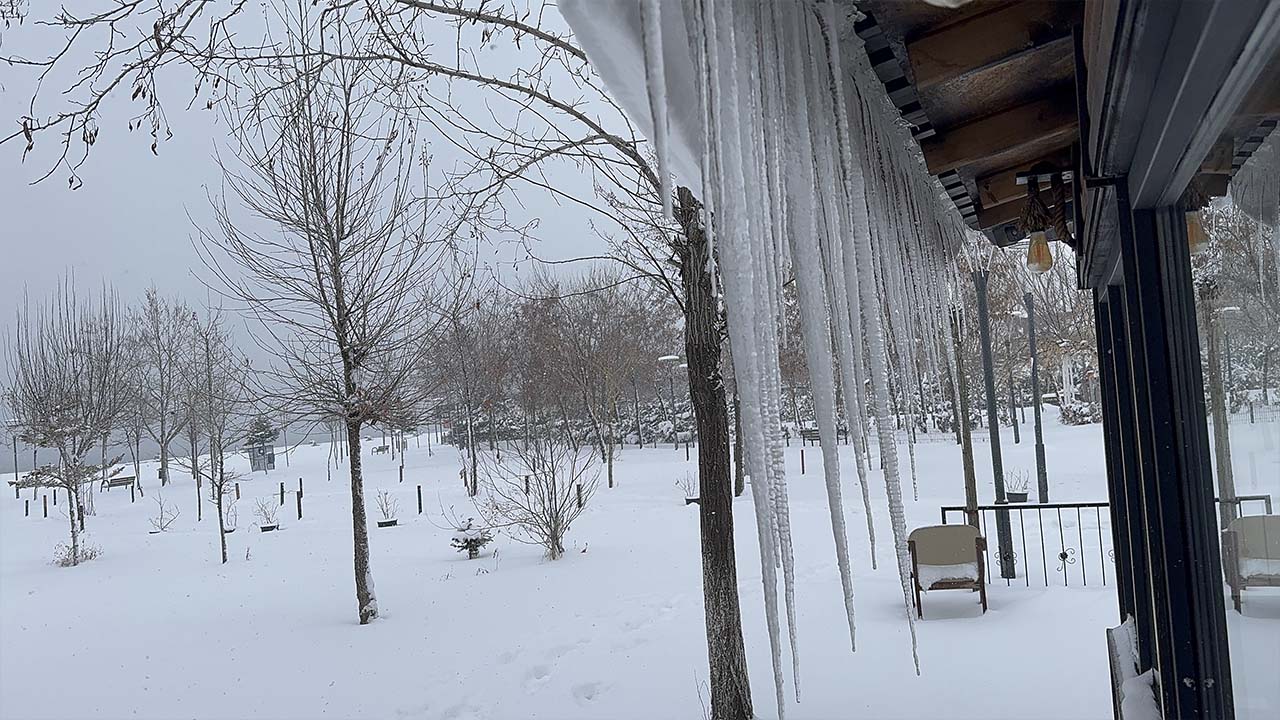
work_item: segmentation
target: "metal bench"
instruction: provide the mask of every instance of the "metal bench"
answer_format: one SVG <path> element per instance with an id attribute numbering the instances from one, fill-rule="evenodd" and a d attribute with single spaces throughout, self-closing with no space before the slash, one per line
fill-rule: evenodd
<path id="1" fill-rule="evenodd" d="M 133 485 L 137 479 L 133 476 L 118 476 L 103 480 L 100 486 L 100 490 L 109 490 L 114 487 L 125 487 Z"/>
<path id="2" fill-rule="evenodd" d="M 390 449 L 390 445 L 380 445 L 372 448 L 372 454 L 384 454 L 388 453 Z"/>
<path id="3" fill-rule="evenodd" d="M 800 436 L 803 444 L 810 444 L 808 443 L 818 444 L 820 441 L 819 431 L 815 428 L 800 428 Z"/>

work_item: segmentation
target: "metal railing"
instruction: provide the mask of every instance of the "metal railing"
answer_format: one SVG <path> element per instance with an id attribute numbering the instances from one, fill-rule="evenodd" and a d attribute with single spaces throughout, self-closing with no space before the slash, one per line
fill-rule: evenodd
<path id="1" fill-rule="evenodd" d="M 978 505 L 979 529 L 988 540 L 985 561 L 989 569 L 986 575 L 989 584 L 1003 578 L 1009 586 L 1019 579 L 1029 588 L 1033 577 L 1041 580 L 1045 586 L 1056 585 L 1070 586 L 1075 583 L 1086 587 L 1090 582 L 1107 585 L 1109 573 L 1114 581 L 1114 571 L 1107 571 L 1107 563 L 1114 563 L 1108 502 L 1084 502 L 1080 503 L 1012 504 Z M 1015 572 L 1015 577 L 1000 578 L 999 545 L 987 527 L 994 528 L 999 513 L 1009 513 L 1012 538 L 1011 564 Z M 943 524 L 947 524 L 953 513 L 964 519 L 965 506 L 942 506 L 941 515 Z M 996 566 L 991 565 L 993 552 L 997 558 Z"/>
<path id="2" fill-rule="evenodd" d="M 979 529 L 988 540 L 985 558 L 988 584 L 1004 579 L 1009 587 L 1019 580 L 1029 588 L 1033 579 L 1042 581 L 1043 585 L 1087 586 L 1091 583 L 1105 585 L 1114 581 L 1114 561 L 1109 504 L 1105 502 L 1077 502 L 1073 503 L 1019 503 L 978 505 Z M 1014 577 L 1000 578 L 1001 559 L 998 540 L 993 534 L 1000 513 L 1008 513 L 1011 535 L 1010 567 L 1014 570 Z M 1230 502 L 1237 507 L 1237 516 L 1244 514 L 1246 505 L 1256 503 L 1265 514 L 1273 514 L 1273 502 L 1270 495 L 1238 495 Z M 942 524 L 946 524 L 955 516 L 962 523 L 965 518 L 965 506 L 957 505 L 940 507 Z"/>

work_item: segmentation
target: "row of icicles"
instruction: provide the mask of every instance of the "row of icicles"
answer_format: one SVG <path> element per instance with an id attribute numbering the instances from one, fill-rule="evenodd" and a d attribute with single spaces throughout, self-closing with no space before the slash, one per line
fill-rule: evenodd
<path id="1" fill-rule="evenodd" d="M 781 379 L 777 349 L 782 331 L 782 290 L 785 283 L 795 282 L 834 543 L 852 647 L 856 647 L 854 591 L 843 510 L 837 416 L 849 418 L 872 567 L 877 563 L 868 479 L 871 437 L 878 443 L 905 615 L 911 631 L 913 660 L 919 673 L 910 589 L 910 573 L 894 416 L 917 417 L 924 412 L 926 377 L 932 393 L 943 392 L 942 376 L 955 377 L 954 357 L 946 351 L 945 287 L 949 260 L 964 238 L 957 214 L 923 164 L 917 146 L 891 104 L 856 38 L 840 36 L 843 21 L 833 3 L 736 3 L 731 0 L 684 0 L 683 7 L 701 102 L 704 146 L 700 189 L 708 235 L 718 267 L 733 362 L 741 400 L 744 443 L 756 516 L 765 604 L 779 717 L 785 712 L 781 614 L 785 613 L 795 696 L 800 700 L 794 564 L 783 450 Z M 641 0 L 646 72 L 656 151 L 664 180 L 670 177 L 668 126 L 659 1 Z M 913 492 L 918 496 L 914 454 L 915 422 L 908 421 L 907 438 Z M 778 599 L 778 572 L 782 575 L 782 607 Z"/>

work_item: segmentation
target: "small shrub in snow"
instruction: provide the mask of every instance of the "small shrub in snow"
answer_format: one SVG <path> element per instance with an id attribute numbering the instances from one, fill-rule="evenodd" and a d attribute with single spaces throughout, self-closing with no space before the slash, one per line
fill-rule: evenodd
<path id="1" fill-rule="evenodd" d="M 468 554 L 468 559 L 474 559 L 478 557 L 481 549 L 493 539 L 492 535 L 487 529 L 475 526 L 474 518 L 468 518 L 466 522 L 455 528 L 450 545 L 460 552 L 465 550 Z"/>
<path id="2" fill-rule="evenodd" d="M 255 502 L 255 506 L 254 515 L 257 519 L 260 526 L 273 526 L 277 525 L 277 517 L 280 506 L 277 503 L 274 498 L 258 498 Z"/>
<path id="3" fill-rule="evenodd" d="M 677 487 L 681 490 L 686 501 L 690 499 L 695 499 L 699 497 L 699 489 L 698 480 L 690 473 L 685 473 L 676 483 Z"/>
<path id="4" fill-rule="evenodd" d="M 161 493 L 158 493 L 154 499 L 157 506 L 156 512 L 156 516 L 148 519 L 155 532 L 165 532 L 180 515 L 180 509 L 176 506 L 166 504 Z"/>
<path id="5" fill-rule="evenodd" d="M 87 544 L 82 541 L 74 552 L 71 545 L 64 543 L 56 544 L 53 562 L 60 567 L 72 567 L 84 562 L 98 558 L 102 553 L 101 547 Z"/>
<path id="6" fill-rule="evenodd" d="M 518 541 L 541 546 L 550 560 L 558 560 L 565 553 L 563 541 L 573 522 L 582 512 L 595 490 L 599 474 L 592 448 L 574 444 L 548 428 L 545 435 L 533 437 L 497 459 L 495 455 L 481 458 L 480 479 L 484 496 L 475 503 L 489 528 L 509 528 L 509 536 Z"/>
<path id="7" fill-rule="evenodd" d="M 388 521 L 396 519 L 398 515 L 399 503 L 385 490 L 379 490 L 376 495 L 376 504 L 383 521 Z"/>
<path id="8" fill-rule="evenodd" d="M 1010 472 L 1005 484 L 1007 493 L 1027 493 L 1030 483 L 1028 471 L 1021 469 L 1015 469 Z"/>

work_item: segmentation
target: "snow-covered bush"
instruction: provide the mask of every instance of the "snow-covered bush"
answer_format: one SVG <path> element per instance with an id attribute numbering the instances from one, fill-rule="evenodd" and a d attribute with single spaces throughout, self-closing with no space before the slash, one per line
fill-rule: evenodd
<path id="1" fill-rule="evenodd" d="M 1064 404 L 1060 407 L 1060 421 L 1065 425 L 1081 425 L 1102 422 L 1101 408 L 1098 403 L 1077 401 Z"/>
<path id="2" fill-rule="evenodd" d="M 492 541 L 493 537 L 490 531 L 482 527 L 475 527 L 474 518 L 469 518 L 454 529 L 450 545 L 459 551 L 467 551 L 469 560 L 477 558 L 482 548 Z"/>
<path id="3" fill-rule="evenodd" d="M 509 528 L 511 537 L 518 541 L 543 547 L 549 560 L 559 559 L 564 553 L 563 541 L 573 522 L 581 513 L 595 490 L 599 474 L 594 447 L 570 444 L 564 436 L 548 429 L 525 444 L 520 444 L 500 457 L 487 454 L 481 457 L 480 481 L 484 496 L 475 500 L 488 528 Z"/>
<path id="4" fill-rule="evenodd" d="M 82 541 L 73 549 L 72 545 L 65 543 L 60 543 L 55 546 L 53 563 L 61 567 L 71 567 L 87 561 L 95 559 L 102 554 L 102 550 L 99 546 L 91 545 Z"/>

